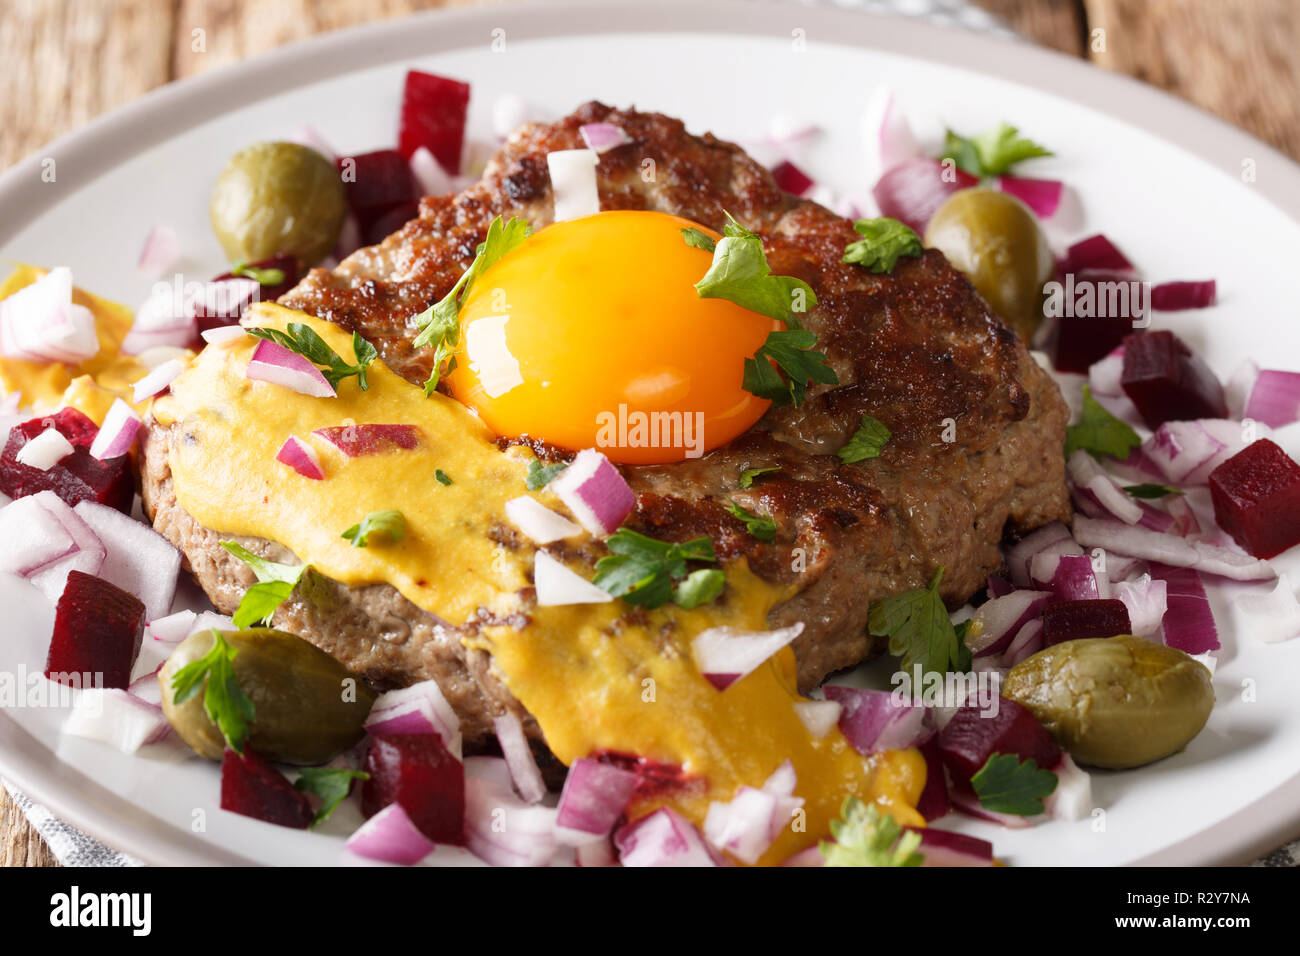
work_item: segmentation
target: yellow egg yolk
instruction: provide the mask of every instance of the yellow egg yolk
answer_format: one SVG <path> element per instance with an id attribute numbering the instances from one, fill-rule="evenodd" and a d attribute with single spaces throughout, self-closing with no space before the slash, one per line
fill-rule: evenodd
<path id="1" fill-rule="evenodd" d="M 681 230 L 696 227 L 716 240 L 719 235 L 681 217 L 646 211 L 610 211 L 545 227 L 476 278 L 461 307 L 456 366 L 447 379 L 453 396 L 476 411 L 492 431 L 509 438 L 527 435 L 570 450 L 596 447 L 612 460 L 630 464 L 672 462 L 698 456 L 731 440 L 757 422 L 770 404 L 742 388 L 743 366 L 781 323 L 725 300 L 701 298 L 694 286 L 711 267 L 712 254 L 686 243 Z"/>

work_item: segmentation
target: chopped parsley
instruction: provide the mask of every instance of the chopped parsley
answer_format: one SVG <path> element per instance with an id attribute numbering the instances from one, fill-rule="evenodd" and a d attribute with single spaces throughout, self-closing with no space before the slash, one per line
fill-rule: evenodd
<path id="1" fill-rule="evenodd" d="M 321 799 L 322 803 L 311 824 L 312 829 L 325 822 L 348 795 L 355 780 L 370 780 L 370 775 L 363 771 L 346 768 L 324 767 L 307 767 L 301 769 L 299 776 L 294 782 L 295 788 L 302 792 L 310 793 Z"/>
<path id="2" fill-rule="evenodd" d="M 453 482 L 446 472 L 441 469 L 435 469 L 434 478 L 441 484 L 445 486 L 450 486 Z"/>
<path id="3" fill-rule="evenodd" d="M 1082 414 L 1079 422 L 1066 428 L 1065 454 L 1067 458 L 1078 449 L 1086 450 L 1095 457 L 1106 455 L 1119 459 L 1127 458 L 1132 449 L 1140 446 L 1141 440 L 1133 428 L 1113 415 L 1093 398 L 1089 386 L 1084 384 Z"/>
<path id="4" fill-rule="evenodd" d="M 285 274 L 283 270 L 276 268 L 258 268 L 242 262 L 231 268 L 231 275 L 249 278 L 254 280 L 262 286 L 277 286 L 285 282 Z"/>
<path id="5" fill-rule="evenodd" d="M 236 678 L 232 662 L 239 652 L 228 644 L 220 633 L 213 629 L 213 646 L 204 656 L 178 669 L 171 677 L 174 705 L 183 704 L 203 689 L 204 693 L 203 703 L 206 714 L 219 729 L 230 748 L 241 754 L 249 731 L 249 725 L 255 718 L 255 706 L 242 690 Z"/>
<path id="6" fill-rule="evenodd" d="M 852 463 L 879 457 L 891 437 L 891 432 L 883 423 L 868 415 L 862 415 L 859 427 L 848 443 L 837 451 L 838 456 L 844 463 Z"/>
<path id="7" fill-rule="evenodd" d="M 362 391 L 368 390 L 367 370 L 378 356 L 376 348 L 354 331 L 352 342 L 357 364 L 349 364 L 332 349 L 325 342 L 313 329 L 302 323 L 289 323 L 286 331 L 269 328 L 250 328 L 246 330 L 248 334 L 274 342 L 304 357 L 318 366 L 325 366 L 321 373 L 337 393 L 340 380 L 356 375 Z"/>
<path id="8" fill-rule="evenodd" d="M 958 168 L 972 175 L 982 178 L 1001 175 L 1010 171 L 1011 167 L 1027 159 L 1054 155 L 1050 150 L 1020 135 L 1017 128 L 1004 122 L 972 138 L 962 137 L 951 130 L 947 130 L 944 148 L 940 158 L 953 160 Z"/>
<path id="9" fill-rule="evenodd" d="M 633 605 L 654 608 L 672 601 L 684 607 L 693 607 L 714 599 L 721 592 L 724 576 L 720 569 L 705 569 L 705 575 L 698 571 L 688 574 L 687 561 L 717 562 L 710 538 L 701 537 L 678 544 L 656 540 L 626 528 L 621 528 L 605 542 L 611 554 L 597 561 L 593 584 Z"/>
<path id="10" fill-rule="evenodd" d="M 772 331 L 752 358 L 745 359 L 742 387 L 756 396 L 770 400 L 776 404 L 798 406 L 805 399 L 808 382 L 814 381 L 826 384 L 838 384 L 838 376 L 826 363 L 825 353 L 810 350 L 817 340 L 813 332 L 801 329 Z"/>
<path id="11" fill-rule="evenodd" d="M 917 867 L 923 863 L 923 855 L 917 852 L 922 836 L 914 830 L 904 830 L 890 814 L 881 812 L 876 803 L 864 803 L 851 795 L 844 801 L 840 819 L 830 822 L 830 828 L 835 842 L 821 841 L 818 846 L 827 867 Z"/>
<path id="12" fill-rule="evenodd" d="M 527 490 L 532 491 L 540 490 L 561 473 L 568 466 L 563 463 L 555 463 L 543 466 L 539 460 L 533 458 L 528 464 L 526 483 Z"/>
<path id="13" fill-rule="evenodd" d="M 749 489 L 757 478 L 762 475 L 767 473 L 778 472 L 781 470 L 779 466 L 769 466 L 771 467 L 752 468 L 743 470 L 740 474 L 739 481 L 739 485 L 741 489 Z"/>
<path id="14" fill-rule="evenodd" d="M 745 523 L 749 534 L 760 541 L 770 542 L 775 538 L 776 526 L 774 519 L 769 515 L 759 515 L 749 511 L 729 497 L 729 503 L 725 508 L 730 514 Z"/>
<path id="15" fill-rule="evenodd" d="M 342 533 L 341 537 L 352 542 L 353 546 L 359 548 L 367 548 L 369 536 L 375 534 L 387 535 L 391 541 L 398 542 L 405 536 L 406 524 L 403 514 L 397 510 L 388 509 L 370 512 L 358 523 L 350 527 Z"/>
<path id="16" fill-rule="evenodd" d="M 868 629 L 873 636 L 889 638 L 888 651 L 901 659 L 900 669 L 910 675 L 917 664 L 921 666 L 922 674 L 935 673 L 943 675 L 950 671 L 965 672 L 971 668 L 971 653 L 957 634 L 938 591 L 943 572 L 942 566 L 935 574 L 929 585 L 875 602 L 869 608 Z"/>
<path id="17" fill-rule="evenodd" d="M 436 346 L 431 374 L 425 385 L 426 396 L 432 394 L 444 372 L 443 364 L 451 355 L 459 339 L 459 308 L 475 279 L 510 252 L 519 247 L 529 236 L 530 228 L 526 220 L 514 217 L 504 222 L 498 215 L 490 224 L 485 240 L 478 246 L 474 260 L 446 296 L 409 320 L 422 330 L 413 342 L 413 347 Z"/>
<path id="18" fill-rule="evenodd" d="M 290 595 L 309 568 L 307 564 L 295 566 L 277 563 L 259 557 L 234 541 L 223 541 L 219 544 L 228 552 L 243 561 L 253 570 L 259 581 L 246 591 L 233 618 L 234 625 L 241 629 L 259 623 L 268 624 L 274 612 Z"/>
<path id="19" fill-rule="evenodd" d="M 1056 774 L 1038 767 L 1033 758 L 1022 761 L 1013 754 L 992 754 L 984 765 L 970 780 L 982 807 L 994 812 L 1025 816 L 1033 816 L 1044 812 L 1042 799 L 1055 791 L 1058 781 Z"/>
<path id="20" fill-rule="evenodd" d="M 716 248 L 716 241 L 697 227 L 682 228 L 680 231 L 687 245 L 696 248 L 701 249 L 710 253 L 714 253 Z"/>
<path id="21" fill-rule="evenodd" d="M 1124 486 L 1123 490 L 1131 496 L 1140 499 L 1156 499 L 1171 495 L 1184 495 L 1183 491 L 1168 485 L 1153 483 L 1143 483 L 1138 485 Z"/>
<path id="22" fill-rule="evenodd" d="M 847 245 L 841 261 L 860 265 L 875 273 L 891 273 L 902 256 L 920 256 L 923 252 L 923 245 L 918 235 L 910 227 L 896 219 L 883 217 L 874 219 L 860 219 L 855 221 L 854 228 L 863 238 Z"/>

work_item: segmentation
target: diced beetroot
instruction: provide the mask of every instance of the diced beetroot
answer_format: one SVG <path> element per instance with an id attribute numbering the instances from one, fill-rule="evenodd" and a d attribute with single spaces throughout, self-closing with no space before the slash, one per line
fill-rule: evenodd
<path id="1" fill-rule="evenodd" d="M 406 77 L 401 112 L 398 149 L 407 160 L 422 146 L 428 149 L 447 173 L 455 176 L 460 170 L 470 86 L 466 83 L 432 74 L 411 70 Z"/>
<path id="2" fill-rule="evenodd" d="M 243 756 L 228 748 L 223 755 L 220 805 L 222 809 L 281 826 L 304 830 L 313 822 L 314 814 L 306 794 L 297 790 L 283 775 L 264 759 L 245 746 Z"/>
<path id="3" fill-rule="evenodd" d="M 1163 330 L 1125 337 L 1121 385 L 1150 428 L 1154 429 L 1168 421 L 1228 418 L 1228 412 L 1222 386 L 1208 366 L 1171 332 Z"/>
<path id="4" fill-rule="evenodd" d="M 420 206 L 415 201 L 398 205 L 387 210 L 363 226 L 363 243 L 369 245 L 377 244 L 391 234 L 397 231 L 410 220 L 417 218 Z"/>
<path id="5" fill-rule="evenodd" d="M 814 180 L 788 160 L 783 160 L 772 168 L 772 175 L 779 188 L 786 192 L 796 196 L 802 196 L 813 186 Z"/>
<path id="6" fill-rule="evenodd" d="M 72 569 L 57 604 L 53 631 L 44 674 L 50 680 L 72 686 L 99 686 L 126 690 L 131 681 L 131 672 L 141 647 L 146 615 L 145 605 L 136 597 L 100 578 Z"/>
<path id="7" fill-rule="evenodd" d="M 1105 316 L 1083 317 L 1063 314 L 1058 321 L 1053 340 L 1053 363 L 1059 371 L 1086 374 L 1091 366 L 1104 358 L 1123 343 L 1127 337 L 1134 334 L 1132 318 L 1120 316 Z"/>
<path id="8" fill-rule="evenodd" d="M 336 447 L 346 456 L 353 457 L 380 453 L 396 449 L 411 450 L 420 443 L 420 432 L 418 426 L 403 424 L 358 424 L 345 426 L 334 426 L 317 429 L 312 432 Z"/>
<path id="9" fill-rule="evenodd" d="M 1043 643 L 1045 647 L 1072 640 L 1113 637 L 1118 635 L 1131 633 L 1131 623 L 1126 604 L 1117 599 L 1056 601 L 1047 605 L 1043 612 Z"/>
<path id="10" fill-rule="evenodd" d="M 1217 523 L 1244 549 L 1257 558 L 1272 558 L 1300 542 L 1300 466 L 1270 439 L 1259 439 L 1218 466 L 1209 476 L 1209 485 Z"/>
<path id="11" fill-rule="evenodd" d="M 939 748 L 944 764 L 958 785 L 968 784 L 971 777 L 981 769 L 993 754 L 1012 754 L 1023 760 L 1032 758 L 1041 769 L 1055 767 L 1061 758 L 1060 748 L 1029 710 L 1015 701 L 1000 697 L 996 714 L 985 717 L 979 705 L 966 705 L 959 709 L 938 735 Z"/>
<path id="12" fill-rule="evenodd" d="M 259 301 L 274 301 L 294 287 L 303 273 L 301 265 L 296 257 L 287 255 L 278 255 L 273 257 L 246 264 L 249 268 L 261 270 L 278 270 L 283 273 L 284 278 L 280 283 L 260 285 Z M 244 308 L 233 314 L 218 312 L 208 313 L 203 302 L 196 304 L 197 329 L 199 333 L 221 326 L 237 324 L 242 317 Z M 211 280 L 215 282 L 236 278 L 245 278 L 249 276 L 237 276 L 231 272 L 226 272 Z"/>
<path id="13" fill-rule="evenodd" d="M 1176 311 L 1203 308 L 1216 304 L 1217 284 L 1214 279 L 1194 281 L 1174 281 L 1162 283 L 1153 287 L 1151 291 L 1151 304 L 1153 309 L 1164 311 Z"/>
<path id="14" fill-rule="evenodd" d="M 1100 233 L 1079 241 L 1070 246 L 1061 265 L 1062 273 L 1076 273 L 1084 271 L 1098 271 L 1132 275 L 1134 269 L 1133 265 L 1109 239 Z"/>
<path id="15" fill-rule="evenodd" d="M 99 430 L 92 420 L 76 409 L 65 407 L 52 415 L 23 422 L 12 429 L 0 458 L 0 491 L 14 499 L 49 489 L 70 506 L 84 500 L 91 500 L 129 513 L 134 494 L 134 484 L 127 455 L 101 461 L 91 456 L 89 450 Z M 46 471 L 18 463 L 19 450 L 51 426 L 73 445 L 74 451 Z"/>
<path id="16" fill-rule="evenodd" d="M 1131 274 L 1112 271 L 1101 272 L 1089 270 L 1079 273 L 1073 272 L 1067 259 L 1058 278 L 1062 285 L 1062 310 L 1052 335 L 1051 350 L 1055 367 L 1062 371 L 1086 374 L 1091 366 L 1119 347 L 1127 336 L 1135 333 L 1134 322 L 1142 317 L 1141 304 L 1135 297 L 1136 282 Z"/>
<path id="17" fill-rule="evenodd" d="M 945 816 L 951 809 L 938 735 L 933 735 L 917 748 L 925 760 L 927 773 L 926 783 L 917 803 L 916 810 L 929 822 Z"/>
<path id="18" fill-rule="evenodd" d="M 371 776 L 364 783 L 361 793 L 362 811 L 368 818 L 394 802 L 399 803 L 414 823 L 429 839 L 439 843 L 464 845 L 464 767 L 446 748 L 437 734 L 373 736 L 363 769 Z"/>
<path id="19" fill-rule="evenodd" d="M 358 219 L 363 231 L 378 218 L 395 207 L 419 201 L 418 190 L 407 159 L 396 150 L 378 150 L 373 152 L 338 158 L 336 162 L 342 176 L 349 206 Z"/>

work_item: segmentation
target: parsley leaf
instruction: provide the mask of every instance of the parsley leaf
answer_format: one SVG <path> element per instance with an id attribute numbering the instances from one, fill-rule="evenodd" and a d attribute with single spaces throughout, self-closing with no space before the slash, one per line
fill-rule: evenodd
<path id="1" fill-rule="evenodd" d="M 711 237 L 698 228 L 691 227 L 680 230 L 686 245 L 712 253 L 716 251 L 716 241 Z"/>
<path id="2" fill-rule="evenodd" d="M 342 801 L 348 796 L 354 781 L 370 779 L 370 775 L 363 771 L 346 768 L 326 767 L 306 767 L 301 769 L 299 776 L 294 782 L 295 789 L 313 794 L 321 799 L 322 803 L 310 826 L 314 828 L 327 820 Z"/>
<path id="3" fill-rule="evenodd" d="M 845 249 L 842 262 L 860 264 L 874 273 L 889 273 L 893 271 L 899 258 L 903 256 L 920 256 L 923 252 L 922 242 L 914 230 L 896 219 L 882 217 L 874 219 L 860 219 L 855 221 L 854 228 L 864 238 L 849 244 Z"/>
<path id="4" fill-rule="evenodd" d="M 785 322 L 791 329 L 800 327 L 795 315 L 817 304 L 816 296 L 808 284 L 795 277 L 773 275 L 767 263 L 760 237 L 741 226 L 729 213 L 723 239 L 717 242 L 711 267 L 695 286 L 700 297 L 726 299 L 752 311 Z"/>
<path id="5" fill-rule="evenodd" d="M 406 524 L 403 514 L 397 510 L 388 509 L 370 512 L 358 523 L 350 527 L 342 533 L 341 537 L 352 542 L 353 546 L 359 548 L 366 548 L 371 534 L 385 534 L 394 542 L 400 541 L 405 536 Z"/>
<path id="6" fill-rule="evenodd" d="M 1076 450 L 1084 449 L 1094 456 L 1108 455 L 1118 459 L 1125 459 L 1132 449 L 1141 445 L 1141 440 L 1133 428 L 1113 415 L 1093 398 L 1089 386 L 1083 385 L 1083 406 L 1079 423 L 1066 427 L 1065 454 L 1067 458 Z"/>
<path id="7" fill-rule="evenodd" d="M 705 568 L 692 572 L 676 584 L 673 590 L 673 602 L 679 606 L 688 610 L 713 601 L 719 596 L 725 584 L 725 574 L 721 569 Z"/>
<path id="8" fill-rule="evenodd" d="M 422 330 L 412 343 L 417 348 L 432 344 L 436 346 L 432 373 L 425 385 L 426 397 L 434 391 L 443 372 L 443 364 L 451 355 L 459 339 L 459 308 L 475 279 L 510 252 L 519 247 L 529 236 L 530 228 L 526 220 L 516 217 L 504 222 L 499 214 L 491 223 L 484 241 L 477 247 L 475 259 L 445 297 L 409 320 Z"/>
<path id="9" fill-rule="evenodd" d="M 285 274 L 283 270 L 276 268 L 259 268 L 247 265 L 242 262 L 231 268 L 231 275 L 250 278 L 258 282 L 262 286 L 276 286 L 282 284 L 285 280 Z"/>
<path id="10" fill-rule="evenodd" d="M 293 566 L 274 562 L 261 558 L 235 542 L 223 541 L 219 544 L 228 552 L 248 564 L 259 581 L 246 591 L 233 618 L 234 625 L 241 629 L 257 623 L 268 624 L 273 613 L 290 595 L 310 566 L 306 565 Z"/>
<path id="11" fill-rule="evenodd" d="M 213 629 L 213 646 L 204 656 L 178 669 L 173 675 L 171 681 L 175 705 L 183 704 L 204 689 L 204 711 L 220 731 L 230 748 L 241 754 L 248 734 L 249 725 L 255 717 L 255 706 L 242 690 L 235 676 L 232 663 L 239 652 L 227 643 L 221 634 Z"/>
<path id="12" fill-rule="evenodd" d="M 944 148 L 940 158 L 953 160 L 961 170 L 981 178 L 1005 174 L 1016 164 L 1027 159 L 1054 155 L 1050 150 L 1020 135 L 1017 128 L 1004 122 L 972 138 L 962 137 L 951 130 L 947 131 Z"/>
<path id="13" fill-rule="evenodd" d="M 774 472 L 778 472 L 782 469 L 778 466 L 765 467 L 746 469 L 741 472 L 739 480 L 739 485 L 741 489 L 748 489 L 752 486 L 755 479 L 764 474 Z"/>
<path id="14" fill-rule="evenodd" d="M 453 482 L 449 475 L 441 469 L 435 469 L 434 478 L 441 484 L 445 486 L 450 486 Z"/>
<path id="15" fill-rule="evenodd" d="M 527 490 L 532 491 L 540 490 L 561 473 L 568 466 L 562 462 L 543 466 L 539 460 L 533 458 L 528 464 L 526 483 Z"/>
<path id="16" fill-rule="evenodd" d="M 744 522 L 750 535 L 761 541 L 770 542 L 775 538 L 776 526 L 774 519 L 769 515 L 759 515 L 749 511 L 729 497 L 729 505 L 724 507 L 731 515 Z"/>
<path id="17" fill-rule="evenodd" d="M 1124 486 L 1123 490 L 1131 496 L 1140 499 L 1156 499 L 1171 495 L 1184 495 L 1183 491 L 1168 485 L 1153 483 L 1143 483 L 1138 485 Z"/>
<path id="18" fill-rule="evenodd" d="M 982 807 L 994 812 L 1026 816 L 1044 813 L 1042 799 L 1055 791 L 1059 779 L 1053 772 L 1039 768 L 1032 758 L 1022 762 L 1014 754 L 992 754 L 984 765 L 970 780 Z"/>
<path id="19" fill-rule="evenodd" d="M 696 603 L 681 606 L 693 606 L 715 598 L 721 590 L 721 583 L 715 576 L 688 575 L 687 561 L 716 562 L 716 556 L 709 538 L 701 537 L 678 544 L 656 540 L 626 528 L 621 528 L 605 542 L 611 554 L 597 561 L 594 584 L 630 604 L 653 608 L 679 598 Z M 675 588 L 674 582 L 686 579 Z"/>
<path id="20" fill-rule="evenodd" d="M 828 867 L 916 867 L 921 865 L 924 857 L 916 851 L 921 841 L 921 835 L 913 830 L 904 831 L 890 814 L 881 812 L 875 803 L 864 803 L 851 795 L 844 801 L 840 819 L 831 822 L 830 826 L 835 842 L 821 841 L 818 847 Z"/>
<path id="21" fill-rule="evenodd" d="M 943 675 L 950 671 L 965 672 L 971 667 L 971 653 L 957 635 L 938 590 L 943 571 L 941 566 L 928 586 L 899 594 L 874 603 L 869 608 L 868 629 L 873 636 L 889 637 L 888 651 L 901 659 L 900 668 L 910 675 L 916 664 L 920 664 L 923 675 L 931 672 Z"/>
<path id="22" fill-rule="evenodd" d="M 771 331 L 753 358 L 745 359 L 742 387 L 756 396 L 768 399 L 779 405 L 800 405 L 805 398 L 808 382 L 814 381 L 826 384 L 838 384 L 838 376 L 826 363 L 825 353 L 810 350 L 817 337 L 811 332 L 799 329 Z"/>
<path id="23" fill-rule="evenodd" d="M 247 333 L 256 337 L 272 341 L 306 358 L 314 364 L 326 366 L 321 373 L 337 393 L 340 381 L 354 374 L 362 391 L 368 390 L 367 369 L 378 356 L 376 348 L 354 331 L 352 338 L 352 343 L 357 365 L 349 364 L 332 349 L 324 341 L 313 329 L 302 323 L 289 323 L 286 331 L 269 328 L 248 328 Z"/>
<path id="24" fill-rule="evenodd" d="M 844 463 L 852 463 L 879 457 L 892 434 L 884 424 L 869 415 L 862 415 L 859 427 L 848 443 L 837 451 L 838 456 Z"/>

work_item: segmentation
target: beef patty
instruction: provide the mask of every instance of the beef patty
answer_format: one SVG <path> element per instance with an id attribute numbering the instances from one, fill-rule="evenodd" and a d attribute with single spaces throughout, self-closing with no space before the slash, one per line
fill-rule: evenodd
<path id="1" fill-rule="evenodd" d="M 658 538 L 682 540 L 707 534 L 723 560 L 744 556 L 759 576 L 797 590 L 770 614 L 773 627 L 803 620 L 806 629 L 794 645 L 801 690 L 866 657 L 871 643 L 865 632 L 869 602 L 925 583 L 943 565 L 942 595 L 951 607 L 965 602 L 999 566 L 1002 537 L 1070 517 L 1062 456 L 1067 410 L 1055 384 L 961 274 L 936 251 L 901 259 L 891 275 L 878 275 L 840 261 L 845 246 L 857 238 L 851 223 L 815 203 L 783 194 L 766 170 L 731 143 L 688 133 L 680 121 L 658 114 L 614 109 L 592 102 L 554 124 L 528 124 L 509 138 L 478 182 L 459 195 L 425 198 L 417 218 L 378 245 L 357 251 L 333 271 L 316 269 L 280 301 L 362 334 L 377 346 L 385 363 L 414 383 L 429 375 L 431 349 L 412 350 L 413 316 L 444 295 L 470 264 L 493 216 L 522 216 L 537 230 L 553 220 L 546 153 L 583 147 L 579 126 L 604 121 L 623 127 L 631 141 L 601 155 L 598 170 L 601 209 L 645 209 L 677 214 L 721 231 L 727 211 L 762 237 L 772 271 L 808 281 L 819 303 L 803 317 L 839 377 L 839 386 L 814 385 L 799 408 L 773 407 L 748 433 L 696 460 L 621 469 L 638 497 L 630 525 Z M 306 596 L 301 588 L 276 614 L 274 624 L 304 637 L 383 688 L 435 678 L 462 719 L 468 742 L 491 734 L 491 717 L 507 709 L 524 716 L 534 737 L 538 729 L 493 673 L 487 654 L 463 647 L 461 639 L 483 622 L 449 628 L 383 583 L 354 589 L 326 581 Z M 184 552 L 187 565 L 217 607 L 230 614 L 254 579 L 249 569 L 218 546 L 219 534 L 200 526 L 176 503 L 168 463 L 171 430 L 151 423 L 144 446 L 143 499 L 155 526 Z M 846 465 L 836 456 L 866 413 L 885 423 L 893 434 L 879 459 Z M 776 539 L 760 543 L 724 508 L 729 498 L 776 521 Z M 253 551 L 284 561 L 288 552 L 272 542 L 243 539 Z M 780 468 L 739 491 L 742 469 Z M 567 453 L 532 442 L 542 458 L 564 458 Z"/>

